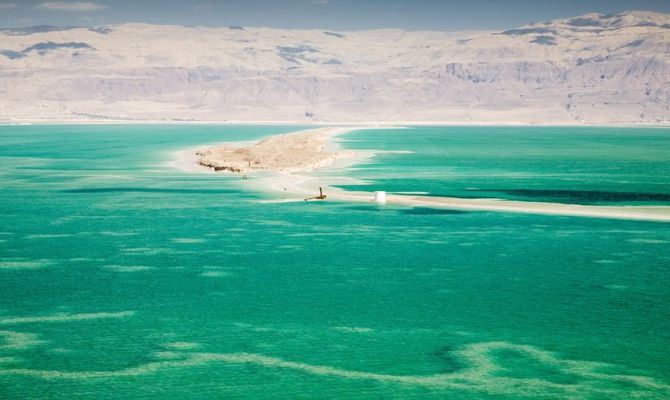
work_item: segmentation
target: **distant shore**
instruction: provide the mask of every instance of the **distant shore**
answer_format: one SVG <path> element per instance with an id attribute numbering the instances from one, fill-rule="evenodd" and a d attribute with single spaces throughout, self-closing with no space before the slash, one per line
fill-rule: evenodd
<path id="1" fill-rule="evenodd" d="M 250 174 L 250 186 L 256 190 L 270 193 L 278 198 L 264 202 L 285 202 L 300 201 L 318 194 L 319 188 L 323 188 L 328 200 L 373 203 L 373 192 L 345 191 L 333 186 L 342 183 L 350 183 L 352 179 L 334 174 L 322 176 L 315 172 L 321 169 L 343 169 L 369 158 L 380 152 L 372 151 L 341 151 L 333 140 L 339 135 L 358 129 L 370 129 L 364 126 L 319 128 L 272 136 L 256 143 L 234 146 L 230 144 L 197 149 L 193 148 L 180 152 L 180 160 L 171 164 L 187 172 L 213 171 L 215 166 L 224 173 Z M 573 204 L 517 201 L 485 198 L 471 199 L 389 193 L 385 201 L 389 204 L 418 207 L 433 207 L 472 211 L 505 212 L 565 216 L 670 222 L 670 206 L 597 206 Z"/>
<path id="2" fill-rule="evenodd" d="M 368 128 L 373 127 L 386 127 L 390 128 L 408 126 L 424 126 L 428 127 L 453 126 L 509 126 L 530 127 L 534 126 L 543 127 L 610 127 L 643 128 L 670 128 L 670 122 L 662 123 L 649 123 L 645 122 L 635 123 L 609 123 L 552 122 L 543 123 L 519 121 L 496 121 L 492 122 L 470 121 L 366 121 L 317 121 L 295 120 L 128 120 L 118 119 L 102 120 L 96 119 L 86 120 L 76 119 L 72 120 L 64 119 L 14 119 L 6 120 L 0 119 L 0 126 L 43 125 L 242 125 L 277 126 L 303 126 L 326 127 L 343 127 L 356 126 Z"/>

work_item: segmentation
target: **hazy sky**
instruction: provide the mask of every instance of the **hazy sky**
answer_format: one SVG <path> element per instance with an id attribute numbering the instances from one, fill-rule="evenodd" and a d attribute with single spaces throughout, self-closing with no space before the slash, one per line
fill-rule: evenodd
<path id="1" fill-rule="evenodd" d="M 553 1 L 537 0 L 197 0 L 116 0 L 73 1 L 0 0 L 0 27 L 13 27 L 46 24 L 62 26 L 87 26 L 126 22 L 142 22 L 168 24 L 216 26 L 242 25 L 251 26 L 265 26 L 285 28 L 323 28 L 335 30 L 348 30 L 392 27 L 416 30 L 486 30 L 510 28 L 530 22 L 573 16 L 590 12 L 612 13 L 627 10 L 650 10 L 670 13 L 670 0 L 557 0 Z"/>

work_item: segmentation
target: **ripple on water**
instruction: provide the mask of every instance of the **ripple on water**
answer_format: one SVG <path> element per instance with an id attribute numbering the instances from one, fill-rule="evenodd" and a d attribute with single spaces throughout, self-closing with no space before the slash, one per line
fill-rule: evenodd
<path id="1" fill-rule="evenodd" d="M 3 259 L 0 263 L 0 270 L 16 270 L 37 269 L 47 267 L 55 264 L 52 260 L 36 260 L 30 261 L 23 259 Z"/>
<path id="2" fill-rule="evenodd" d="M 199 343 L 191 342 L 170 342 L 162 344 L 162 347 L 173 350 L 191 350 L 197 348 L 201 346 Z"/>
<path id="3" fill-rule="evenodd" d="M 156 269 L 155 267 L 147 266 L 134 266 L 114 265 L 108 265 L 101 267 L 111 271 L 122 273 L 127 273 L 140 272 L 152 270 Z"/>
<path id="4" fill-rule="evenodd" d="M 665 240 L 655 239 L 637 238 L 639 239 L 628 239 L 628 242 L 634 243 L 651 244 L 663 244 L 670 243 L 670 241 Z"/>
<path id="5" fill-rule="evenodd" d="M 70 234 L 32 234 L 30 235 L 24 236 L 24 239 L 32 240 L 33 239 L 53 239 L 71 237 L 74 235 Z"/>
<path id="6" fill-rule="evenodd" d="M 173 243 L 182 244 L 192 244 L 205 243 L 207 239 L 195 238 L 172 238 L 174 239 L 170 239 Z"/>
<path id="7" fill-rule="evenodd" d="M 206 271 L 199 274 L 197 276 L 211 278 L 216 278 L 229 277 L 233 275 L 231 272 L 223 271 Z"/>
<path id="8" fill-rule="evenodd" d="M 359 327 L 338 326 L 332 328 L 334 329 L 334 330 L 345 333 L 369 333 L 373 331 L 371 328 Z"/>

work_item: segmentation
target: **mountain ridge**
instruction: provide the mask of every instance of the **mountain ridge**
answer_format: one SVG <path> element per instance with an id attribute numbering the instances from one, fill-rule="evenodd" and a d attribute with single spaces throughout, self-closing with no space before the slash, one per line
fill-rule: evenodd
<path id="1" fill-rule="evenodd" d="M 531 23 L 518 28 L 496 32 L 405 31 L 394 29 L 359 31 L 308 30 L 244 27 L 211 28 L 130 23 L 92 27 L 61 28 L 48 26 L 0 30 L 0 121 L 28 119 L 135 120 L 263 121 L 286 120 L 301 122 L 375 121 L 469 122 L 474 123 L 515 122 L 519 123 L 670 124 L 670 14 L 636 11 L 609 15 L 593 13 L 570 18 Z"/>

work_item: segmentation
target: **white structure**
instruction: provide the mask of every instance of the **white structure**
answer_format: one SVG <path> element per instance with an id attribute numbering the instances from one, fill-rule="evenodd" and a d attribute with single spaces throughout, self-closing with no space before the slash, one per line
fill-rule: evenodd
<path id="1" fill-rule="evenodd" d="M 384 191 L 375 191 L 374 194 L 374 201 L 379 204 L 385 204 L 386 202 L 386 192 Z"/>

